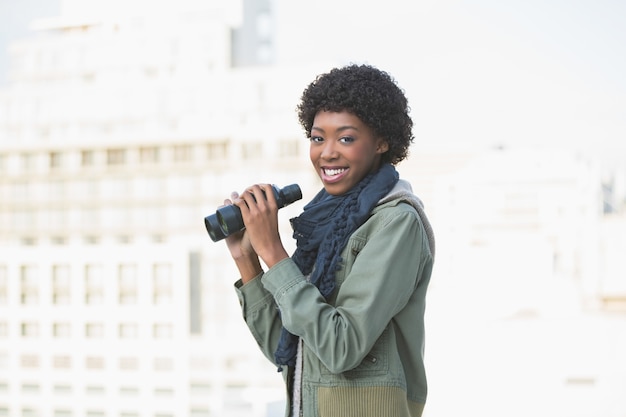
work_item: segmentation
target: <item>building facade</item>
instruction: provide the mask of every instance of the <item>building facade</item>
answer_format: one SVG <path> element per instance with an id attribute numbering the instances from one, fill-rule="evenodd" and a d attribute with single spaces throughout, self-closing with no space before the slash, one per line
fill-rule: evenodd
<path id="1" fill-rule="evenodd" d="M 231 192 L 256 182 L 301 185 L 304 198 L 279 212 L 285 244 L 293 246 L 287 219 L 297 214 L 321 187 L 307 160 L 308 143 L 296 120 L 295 107 L 302 89 L 327 65 L 311 63 L 305 67 L 269 65 L 280 52 L 272 39 L 275 2 L 110 2 L 66 0 L 60 17 L 34 22 L 35 36 L 11 45 L 11 84 L 0 93 L 0 416 L 23 417 L 225 417 L 282 415 L 283 381 L 258 350 L 242 319 L 232 286 L 237 272 L 223 243 L 213 243 L 204 229 L 203 218 L 214 211 Z M 442 317 L 463 313 L 464 317 L 539 317 L 552 314 L 567 294 L 567 311 L 602 310 L 602 299 L 620 308 L 624 267 L 614 243 L 623 241 L 611 223 L 611 239 L 603 243 L 600 181 L 596 167 L 584 158 L 558 152 L 499 150 L 468 152 L 426 149 L 419 138 L 411 157 L 398 168 L 424 201 L 438 238 L 438 258 L 429 301 L 429 323 L 436 331 Z M 451 358 L 437 355 L 445 350 L 435 334 L 429 347 L 433 377 L 433 416 L 437 415 L 437 392 L 451 392 L 436 383 Z M 594 380 L 603 382 L 603 368 L 592 368 Z M 564 399 L 574 390 L 558 386 Z"/>

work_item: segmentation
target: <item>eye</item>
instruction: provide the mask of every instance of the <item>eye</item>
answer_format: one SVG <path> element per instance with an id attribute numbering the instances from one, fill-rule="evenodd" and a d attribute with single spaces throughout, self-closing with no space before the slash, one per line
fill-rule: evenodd
<path id="1" fill-rule="evenodd" d="M 314 143 L 320 143 L 324 141 L 324 139 L 322 137 L 318 136 L 311 136 L 310 139 L 311 142 Z"/>
<path id="2" fill-rule="evenodd" d="M 340 142 L 348 144 L 349 143 L 351 143 L 355 141 L 355 138 L 354 138 L 350 136 L 344 136 L 339 139 Z"/>

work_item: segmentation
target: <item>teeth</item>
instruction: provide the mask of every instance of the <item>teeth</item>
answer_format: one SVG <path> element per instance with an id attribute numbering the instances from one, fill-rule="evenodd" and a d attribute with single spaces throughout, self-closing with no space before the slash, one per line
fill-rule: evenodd
<path id="1" fill-rule="evenodd" d="M 324 169 L 326 175 L 330 176 L 334 176 L 339 174 L 345 171 L 347 169 L 343 168 L 339 168 L 341 169 Z"/>

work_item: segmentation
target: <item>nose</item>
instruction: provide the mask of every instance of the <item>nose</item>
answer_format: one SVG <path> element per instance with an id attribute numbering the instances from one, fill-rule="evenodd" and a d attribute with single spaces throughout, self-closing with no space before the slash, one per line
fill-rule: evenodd
<path id="1" fill-rule="evenodd" d="M 321 154 L 321 158 L 328 160 L 336 159 L 338 155 L 338 153 L 334 141 L 329 140 L 324 142 Z"/>

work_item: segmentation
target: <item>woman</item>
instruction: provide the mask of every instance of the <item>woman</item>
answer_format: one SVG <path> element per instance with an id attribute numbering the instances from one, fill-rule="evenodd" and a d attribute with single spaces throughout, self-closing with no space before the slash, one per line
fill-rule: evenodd
<path id="1" fill-rule="evenodd" d="M 278 234 L 277 205 L 269 184 L 252 185 L 240 195 L 235 193 L 224 203 L 238 205 L 247 229 L 227 238 L 227 245 L 241 275 L 235 286 L 242 306 L 243 316 L 264 354 L 282 370 L 288 391 L 287 416 L 305 416 L 414 417 L 422 414 L 427 392 L 423 358 L 425 297 L 434 261 L 434 238 L 420 200 L 412 193 L 410 185 L 400 178 L 394 166 L 406 158 L 413 136 L 406 97 L 387 73 L 366 65 L 349 65 L 318 76 L 304 91 L 298 109 L 299 120 L 310 140 L 310 159 L 324 187 L 292 222 L 297 249 L 290 258 Z M 269 268 L 264 272 L 260 260 Z"/>

